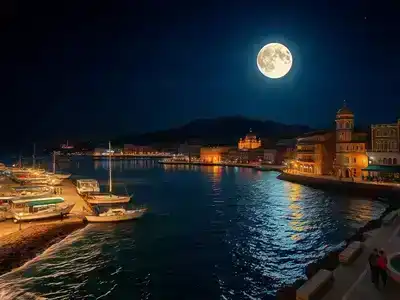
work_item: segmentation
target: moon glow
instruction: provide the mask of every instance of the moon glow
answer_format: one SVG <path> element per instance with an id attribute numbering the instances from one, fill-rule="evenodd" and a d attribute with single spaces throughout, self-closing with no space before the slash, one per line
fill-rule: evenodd
<path id="1" fill-rule="evenodd" d="M 293 60 L 292 55 L 287 47 L 279 43 L 271 43 L 264 46 L 259 52 L 257 56 L 257 64 L 258 68 L 263 75 L 272 79 L 277 79 L 282 77 L 286 75 L 291 69 Z"/>

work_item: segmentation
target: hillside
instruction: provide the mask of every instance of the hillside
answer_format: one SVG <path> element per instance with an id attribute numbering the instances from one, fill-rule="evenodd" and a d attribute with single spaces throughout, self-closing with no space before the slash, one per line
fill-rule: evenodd
<path id="1" fill-rule="evenodd" d="M 292 138 L 309 131 L 314 130 L 307 126 L 299 125 L 288 125 L 270 121 L 263 121 L 251 119 L 240 116 L 233 116 L 231 117 L 225 117 L 210 119 L 198 119 L 188 123 L 182 127 L 136 135 L 126 136 L 122 137 L 114 141 L 119 144 L 128 143 L 147 145 L 157 143 L 182 143 L 194 140 L 203 144 L 224 144 L 231 145 L 236 144 L 239 138 L 244 136 L 248 133 L 250 128 L 259 137 L 274 141 L 284 138 Z"/>

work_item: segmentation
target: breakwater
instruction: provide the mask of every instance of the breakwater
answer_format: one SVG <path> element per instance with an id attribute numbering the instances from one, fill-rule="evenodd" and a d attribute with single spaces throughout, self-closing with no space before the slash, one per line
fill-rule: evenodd
<path id="1" fill-rule="evenodd" d="M 333 191 L 336 193 L 345 193 L 348 195 L 359 196 L 363 196 L 371 198 L 377 198 L 379 197 L 391 199 L 396 198 L 400 196 L 400 185 L 399 187 L 381 184 L 376 184 L 357 182 L 343 181 L 331 179 L 314 177 L 309 176 L 305 176 L 294 174 L 282 173 L 276 178 L 283 180 L 308 186 L 315 188 L 329 191 Z"/>
<path id="2" fill-rule="evenodd" d="M 35 257 L 54 244 L 60 241 L 73 232 L 86 226 L 86 225 L 81 219 L 75 218 L 60 221 L 47 224 L 40 224 L 31 226 L 16 232 L 11 233 L 0 238 L 0 275 L 1 275 L 21 266 L 28 261 Z"/>

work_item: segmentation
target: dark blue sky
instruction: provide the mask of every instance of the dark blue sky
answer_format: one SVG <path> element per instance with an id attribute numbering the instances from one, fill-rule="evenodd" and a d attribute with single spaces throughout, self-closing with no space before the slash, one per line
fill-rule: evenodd
<path id="1" fill-rule="evenodd" d="M 356 115 L 357 121 L 363 124 L 395 121 L 400 114 L 399 72 L 400 28 L 395 1 L 218 1 L 91 1 L 82 1 L 22 2 L 6 1 L 1 4 L 1 25 L 5 29 L 1 34 L 2 102 L 4 106 L 3 115 L 9 111 L 18 112 L 18 118 L 6 116 L 7 123 L 24 120 L 22 128 L 17 125 L 7 130 L 11 136 L 18 132 L 28 138 L 51 136 L 89 136 L 98 133 L 115 135 L 138 131 L 146 131 L 177 126 L 196 118 L 243 114 L 247 116 L 289 123 L 297 123 L 318 127 L 328 127 L 345 98 Z M 273 81 L 262 76 L 256 66 L 256 54 L 262 46 L 271 41 L 284 42 L 294 55 L 294 67 L 287 77 Z"/>

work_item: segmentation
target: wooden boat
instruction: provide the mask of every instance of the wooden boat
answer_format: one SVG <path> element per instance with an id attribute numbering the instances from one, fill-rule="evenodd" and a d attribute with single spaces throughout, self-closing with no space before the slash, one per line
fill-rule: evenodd
<path id="1" fill-rule="evenodd" d="M 49 187 L 45 186 L 22 186 L 20 187 L 12 187 L 8 188 L 0 189 L 0 200 L 23 199 L 41 198 L 46 197 L 51 197 L 53 194 L 53 189 Z"/>
<path id="2" fill-rule="evenodd" d="M 67 173 L 59 172 L 56 171 L 56 153 L 54 150 L 53 155 L 53 168 L 52 173 L 49 173 L 49 175 L 50 175 L 54 178 L 61 179 L 59 180 L 68 179 L 71 175 L 71 173 Z"/>
<path id="3" fill-rule="evenodd" d="M 99 215 L 89 215 L 85 216 L 86 220 L 89 222 L 97 223 L 108 222 L 118 222 L 132 220 L 137 219 L 142 217 L 147 210 L 146 208 L 142 208 L 131 210 L 126 210 L 123 208 L 112 208 L 107 211 L 108 212 L 97 214 Z"/>
<path id="4" fill-rule="evenodd" d="M 131 196 L 121 196 L 115 195 L 111 193 L 102 193 L 98 192 L 100 193 L 89 193 L 85 195 L 85 199 L 89 204 L 94 205 L 104 204 L 123 203 L 127 203 L 131 200 Z"/>
<path id="5" fill-rule="evenodd" d="M 15 212 L 13 215 L 14 221 L 15 223 L 23 221 L 31 221 L 44 219 L 58 217 L 62 217 L 70 213 L 75 204 L 62 203 L 62 204 L 53 207 L 49 207 L 45 209 L 41 210 L 39 210 L 36 212 Z"/>
<path id="6" fill-rule="evenodd" d="M 85 200 L 90 204 L 94 204 L 98 205 L 103 204 L 123 203 L 127 203 L 131 200 L 132 196 L 132 195 L 119 196 L 112 193 L 112 164 L 111 155 L 112 153 L 111 144 L 109 141 L 109 189 L 108 193 L 93 192 L 85 194 Z"/>
<path id="7" fill-rule="evenodd" d="M 76 181 L 76 189 L 78 194 L 80 195 L 84 195 L 88 193 L 99 193 L 100 191 L 100 189 L 98 181 L 94 179 L 80 179 Z"/>

